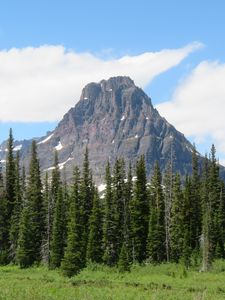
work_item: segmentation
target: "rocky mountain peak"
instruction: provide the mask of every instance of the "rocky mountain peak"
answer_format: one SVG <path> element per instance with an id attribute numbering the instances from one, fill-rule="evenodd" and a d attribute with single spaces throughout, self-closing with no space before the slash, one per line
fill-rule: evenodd
<path id="1" fill-rule="evenodd" d="M 60 163 L 60 170 L 64 169 L 68 179 L 72 178 L 73 166 L 77 165 L 82 167 L 83 155 L 86 145 L 89 149 L 90 164 L 93 171 L 94 178 L 97 184 L 104 182 L 104 171 L 107 160 L 113 163 L 117 157 L 123 157 L 127 162 L 130 161 L 134 164 L 141 155 L 145 155 L 147 173 L 151 174 L 155 162 L 159 161 L 162 171 L 165 169 L 168 162 L 171 158 L 171 150 L 175 156 L 173 164 L 174 171 L 178 170 L 183 174 L 191 171 L 191 159 L 193 147 L 185 138 L 184 135 L 179 132 L 163 118 L 159 114 L 156 109 L 152 106 L 151 99 L 138 87 L 134 83 L 129 77 L 119 76 L 107 80 L 103 80 L 98 83 L 90 83 L 85 86 L 81 94 L 80 101 L 64 115 L 63 120 L 61 120 L 55 130 L 38 140 L 38 149 L 42 171 L 51 171 L 53 164 L 53 152 L 57 149 Z M 21 156 L 26 166 L 28 161 L 28 147 L 31 143 L 17 142 L 21 149 Z M 1 159 L 5 159 L 4 151 L 0 152 Z"/>

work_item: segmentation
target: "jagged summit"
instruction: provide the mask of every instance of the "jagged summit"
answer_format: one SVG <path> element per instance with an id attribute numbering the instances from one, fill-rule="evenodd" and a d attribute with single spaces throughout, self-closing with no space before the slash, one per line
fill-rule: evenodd
<path id="1" fill-rule="evenodd" d="M 106 161 L 109 160 L 113 163 L 117 157 L 124 157 L 126 161 L 131 161 L 134 165 L 139 156 L 144 154 L 146 158 L 148 175 L 152 171 L 155 161 L 158 160 L 163 171 L 171 156 L 171 149 L 173 150 L 174 156 L 174 170 L 178 170 L 183 174 L 191 171 L 191 154 L 193 149 L 191 144 L 185 139 L 184 135 L 179 132 L 163 118 L 159 114 L 156 109 L 152 106 L 151 99 L 138 87 L 134 84 L 133 80 L 125 76 L 119 76 L 103 80 L 98 83 L 89 83 L 83 88 L 79 102 L 65 114 L 54 131 L 43 137 L 38 142 L 38 149 L 42 171 L 52 170 L 53 161 L 53 150 L 58 150 L 60 164 L 60 168 L 66 170 L 66 175 L 69 180 L 72 176 L 72 170 L 74 165 L 81 166 L 85 147 L 88 146 L 90 154 L 90 162 L 96 182 L 102 182 L 104 177 L 104 172 Z M 19 142 L 15 145 L 20 145 L 23 162 L 27 163 L 28 149 L 30 142 L 26 141 L 26 143 Z M 4 159 L 4 151 L 0 153 L 2 159 Z"/>

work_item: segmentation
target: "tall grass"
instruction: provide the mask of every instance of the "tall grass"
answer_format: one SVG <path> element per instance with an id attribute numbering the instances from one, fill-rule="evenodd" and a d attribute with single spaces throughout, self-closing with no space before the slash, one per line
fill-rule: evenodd
<path id="1" fill-rule="evenodd" d="M 142 266 L 136 265 L 132 267 L 130 273 L 121 273 L 115 268 L 110 268 L 101 265 L 91 264 L 78 275 L 69 279 L 63 277 L 60 271 L 50 271 L 43 267 L 38 267 L 22 270 L 15 266 L 6 266 L 0 268 L 0 300 L 62 300 L 124 300 L 152 300 L 171 300 L 186 300 L 193 299 L 216 300 L 225 299 L 225 261 L 219 261 L 215 262 L 210 273 L 201 273 L 196 269 L 185 270 L 182 265 L 171 264 L 153 265 L 147 264 Z"/>

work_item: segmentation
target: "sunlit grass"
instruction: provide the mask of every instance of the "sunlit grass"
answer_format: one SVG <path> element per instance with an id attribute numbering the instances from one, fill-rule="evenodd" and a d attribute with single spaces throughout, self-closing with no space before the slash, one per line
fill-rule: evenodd
<path id="1" fill-rule="evenodd" d="M 0 268 L 0 300 L 9 300 L 13 299 L 24 300 L 37 300 L 41 299 L 52 300 L 100 300 L 109 299 L 124 300 L 128 299 L 143 300 L 159 299 L 174 300 L 178 299 L 181 300 L 194 299 L 198 300 L 225 299 L 225 261 L 216 261 L 211 271 L 207 273 L 199 273 L 198 268 L 185 271 L 182 265 L 170 264 L 164 264 L 157 266 L 150 265 L 138 266 L 133 266 L 130 273 L 119 273 L 118 270 L 99 265 L 90 265 L 77 276 L 69 279 L 62 276 L 61 271 L 50 271 L 43 267 L 39 267 L 21 270 L 15 266 L 6 266 Z"/>

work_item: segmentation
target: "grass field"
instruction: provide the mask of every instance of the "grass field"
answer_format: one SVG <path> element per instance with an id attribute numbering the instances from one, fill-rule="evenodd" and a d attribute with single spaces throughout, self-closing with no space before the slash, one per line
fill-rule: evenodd
<path id="1" fill-rule="evenodd" d="M 201 299 L 208 300 L 225 299 L 225 262 L 217 261 L 210 273 L 200 273 L 193 269 L 186 272 L 181 265 L 167 264 L 156 266 L 149 265 L 143 266 L 133 266 L 130 273 L 119 273 L 116 269 L 112 269 L 102 266 L 92 265 L 85 269 L 77 276 L 69 279 L 62 276 L 60 271 L 49 271 L 43 267 L 33 268 L 22 270 L 15 266 L 0 267 L 0 300 L 9 300 L 13 299 L 20 300 L 89 300 L 95 299 L 102 300 L 109 299 L 128 300 L 133 299 L 137 300 L 164 299 L 177 299 L 181 300 L 192 299 L 200 300 Z"/>

